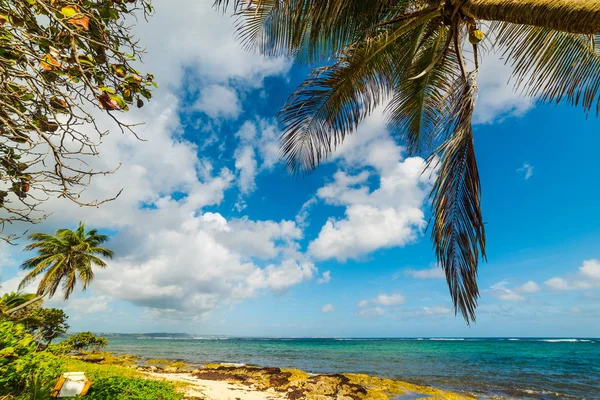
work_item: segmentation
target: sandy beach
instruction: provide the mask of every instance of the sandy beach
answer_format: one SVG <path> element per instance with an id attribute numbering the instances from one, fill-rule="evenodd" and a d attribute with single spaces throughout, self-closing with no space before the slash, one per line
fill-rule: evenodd
<path id="1" fill-rule="evenodd" d="M 269 400 L 282 400 L 287 398 L 273 390 L 270 392 L 260 390 L 253 386 L 248 386 L 237 383 L 222 381 L 217 381 L 197 378 L 190 373 L 171 373 L 167 374 L 161 373 L 147 373 L 152 378 L 186 383 L 185 387 L 183 387 L 185 395 L 190 398 L 199 397 L 206 400 Z"/>
<path id="2" fill-rule="evenodd" d="M 300 370 L 233 365 L 207 364 L 203 368 L 192 371 L 186 370 L 174 371 L 170 368 L 146 370 L 142 371 L 151 379 L 172 381 L 187 398 L 210 400 L 298 400 L 302 399 L 319 400 L 335 399 L 340 400 L 389 400 L 412 400 L 430 398 L 452 400 L 469 400 L 475 398 L 470 395 L 455 393 L 429 387 L 416 385 L 406 382 L 382 378 L 361 374 L 328 374 L 320 375 L 310 374 Z"/>

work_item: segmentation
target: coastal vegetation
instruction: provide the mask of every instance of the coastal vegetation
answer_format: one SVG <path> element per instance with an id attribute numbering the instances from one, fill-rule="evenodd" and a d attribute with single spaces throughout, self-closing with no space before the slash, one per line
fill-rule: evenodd
<path id="1" fill-rule="evenodd" d="M 374 109 L 384 107 L 389 127 L 410 154 L 426 157 L 428 167 L 437 169 L 431 194 L 432 206 L 431 236 L 439 266 L 444 270 L 456 313 L 460 312 L 468 323 L 474 320 L 479 293 L 477 271 L 480 260 L 486 260 L 485 222 L 481 208 L 481 189 L 474 145 L 472 122 L 478 89 L 477 76 L 486 53 L 492 49 L 512 67 L 512 84 L 524 95 L 550 104 L 567 103 L 582 107 L 586 114 L 600 111 L 598 76 L 600 72 L 600 0 L 340 0 L 326 1 L 304 0 L 215 0 L 216 6 L 235 9 L 239 39 L 247 49 L 267 55 L 286 55 L 302 63 L 321 64 L 287 101 L 277 116 L 282 128 L 281 149 L 288 168 L 295 174 L 311 170 L 329 157 Z"/>

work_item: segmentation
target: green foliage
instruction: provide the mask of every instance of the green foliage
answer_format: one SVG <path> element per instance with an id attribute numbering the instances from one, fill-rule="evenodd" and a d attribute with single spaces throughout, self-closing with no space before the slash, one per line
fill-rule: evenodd
<path id="1" fill-rule="evenodd" d="M 124 400 L 172 400 L 183 399 L 183 394 L 176 392 L 172 385 L 165 382 L 115 376 L 107 378 L 101 378 L 94 381 L 88 393 L 85 397 L 90 400 L 106 400 L 115 399 Z"/>
<path id="2" fill-rule="evenodd" d="M 68 299 L 78 281 L 82 284 L 82 289 L 86 291 L 87 285 L 94 279 L 94 272 L 92 266 L 100 268 L 106 268 L 107 264 L 97 256 L 112 258 L 113 251 L 99 246 L 108 240 L 108 236 L 101 234 L 95 229 L 86 230 L 86 225 L 80 222 L 78 228 L 74 231 L 67 229 L 58 229 L 54 235 L 39 233 L 29 234 L 29 239 L 35 242 L 25 247 L 26 251 L 36 250 L 38 254 L 22 263 L 20 268 L 31 271 L 21 280 L 20 287 L 24 287 L 40 275 L 45 275 L 39 284 L 37 291 L 38 295 L 47 294 L 51 297 L 55 294 L 62 282 L 64 300 Z"/>
<path id="3" fill-rule="evenodd" d="M 19 366 L 19 361 L 33 352 L 35 344 L 33 336 L 28 333 L 23 325 L 14 323 L 9 321 L 0 322 L 0 394 L 4 391 L 10 391 L 14 386 L 18 384 L 21 378 L 21 372 Z"/>
<path id="4" fill-rule="evenodd" d="M 45 400 L 50 398 L 51 396 L 54 383 L 53 381 L 44 380 L 41 374 L 35 372 L 31 372 L 27 378 L 25 382 L 25 389 L 18 395 L 17 400 Z"/>
<path id="5" fill-rule="evenodd" d="M 147 17 L 153 12 L 149 0 L 108 1 L 0 0 L 0 70 L 3 74 L 0 83 L 0 184 L 0 227 L 11 220 L 34 221 L 38 218 L 30 215 L 36 206 L 47 197 L 65 197 L 82 205 L 97 205 L 103 201 L 86 203 L 81 200 L 78 188 L 85 185 L 93 175 L 111 171 L 93 171 L 80 168 L 85 157 L 98 155 L 97 147 L 108 128 L 96 125 L 93 114 L 108 112 L 121 131 L 132 130 L 132 126 L 121 122 L 115 113 L 126 111 L 133 105 L 141 107 L 146 99 L 151 99 L 151 88 L 156 85 L 151 74 L 143 74 L 134 68 L 132 62 L 139 60 L 142 52 L 131 32 L 131 20 L 137 16 Z M 0 237 L 8 241 L 14 237 Z"/>
<path id="6" fill-rule="evenodd" d="M 81 332 L 69 337 L 58 345 L 62 347 L 63 351 L 68 353 L 74 351 L 78 352 L 85 351 L 96 351 L 107 346 L 108 342 L 105 338 L 96 336 L 91 332 Z"/>
<path id="7" fill-rule="evenodd" d="M 60 376 L 65 370 L 63 360 L 47 352 L 41 352 L 37 353 L 32 353 L 19 359 L 15 364 L 16 373 L 17 377 L 13 383 L 13 392 L 19 394 L 19 399 L 48 399 L 47 395 Z"/>
<path id="8" fill-rule="evenodd" d="M 69 326 L 65 321 L 69 318 L 62 309 L 50 308 L 40 308 L 34 310 L 28 314 L 26 318 L 22 321 L 30 333 L 34 334 L 37 339 L 42 340 L 50 344 L 52 340 L 58 336 L 67 332 Z"/>

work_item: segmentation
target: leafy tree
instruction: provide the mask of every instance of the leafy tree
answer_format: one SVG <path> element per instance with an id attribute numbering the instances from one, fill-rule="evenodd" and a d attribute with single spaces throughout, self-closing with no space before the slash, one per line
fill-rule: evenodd
<path id="1" fill-rule="evenodd" d="M 108 240 L 108 236 L 101 234 L 95 229 L 86 230 L 86 225 L 80 222 L 78 228 L 74 231 L 67 229 L 57 230 L 55 235 L 36 233 L 29 235 L 29 239 L 36 241 L 24 248 L 28 251 L 36 250 L 38 255 L 22 262 L 21 268 L 30 271 L 22 280 L 19 287 L 25 287 L 37 277 L 44 274 L 38 286 L 37 293 L 39 298 L 46 296 L 53 297 L 62 281 L 63 296 L 65 300 L 69 298 L 79 280 L 84 291 L 94 277 L 93 267 L 106 268 L 107 264 L 97 256 L 112 258 L 113 251 L 99 246 Z M 22 305 L 9 311 L 14 312 L 24 305 Z"/>
<path id="2" fill-rule="evenodd" d="M 289 99 L 278 115 L 282 127 L 281 150 L 289 169 L 294 172 L 311 170 L 328 157 L 375 107 L 386 103 L 386 116 L 393 133 L 402 140 L 411 155 L 426 155 L 429 165 L 439 168 L 432 192 L 432 239 L 439 265 L 444 269 L 456 312 L 461 312 L 468 323 L 474 319 L 479 292 L 476 278 L 479 261 L 486 258 L 484 221 L 480 206 L 481 191 L 475 153 L 472 119 L 477 91 L 476 81 L 482 52 L 495 48 L 513 68 L 513 81 L 516 89 L 543 102 L 579 104 L 586 112 L 599 111 L 600 67 L 600 0 L 253 0 L 216 0 L 215 4 L 225 10 L 233 2 L 236 12 L 239 37 L 245 46 L 266 55 L 291 55 L 299 61 L 317 62 L 327 60 L 326 66 L 317 68 Z"/>
<path id="3" fill-rule="evenodd" d="M 132 131 L 132 126 L 120 121 L 117 113 L 127 111 L 132 104 L 142 107 L 143 100 L 151 97 L 150 89 L 154 84 L 152 74 L 144 75 L 134 69 L 132 63 L 140 58 L 141 54 L 137 41 L 132 37 L 130 19 L 137 16 L 147 17 L 152 11 L 149 0 L 105 1 L 70 0 L 1 0 L 0 5 L 0 234 L 8 222 L 17 220 L 29 222 L 36 221 L 40 216 L 32 212 L 40 203 L 52 196 L 64 197 L 82 205 L 97 205 L 104 201 L 84 202 L 78 194 L 93 175 L 110 171 L 94 171 L 85 167 L 85 158 L 99 155 L 97 147 L 108 132 L 105 127 L 97 125 L 94 116 L 103 110 L 111 117 L 122 131 Z M 14 236 L 0 235 L 2 239 L 10 241 Z"/>
<path id="4" fill-rule="evenodd" d="M 67 332 L 69 326 L 66 322 L 68 317 L 62 309 L 50 308 L 42 308 L 31 311 L 22 322 L 30 333 L 38 340 L 45 341 L 48 346 L 52 341 L 56 337 Z"/>
<path id="5" fill-rule="evenodd" d="M 96 336 L 91 332 L 81 332 L 69 337 L 69 338 L 60 343 L 60 345 L 66 352 L 77 351 L 75 352 L 88 351 L 96 351 L 108 345 L 108 341 L 102 337 Z"/>

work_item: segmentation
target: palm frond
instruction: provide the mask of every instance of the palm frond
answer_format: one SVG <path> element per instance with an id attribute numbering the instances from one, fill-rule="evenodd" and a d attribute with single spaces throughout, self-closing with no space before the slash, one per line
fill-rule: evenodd
<path id="1" fill-rule="evenodd" d="M 438 175 L 432 191 L 433 201 L 432 209 L 433 219 L 432 237 L 439 265 L 444 269 L 456 312 L 460 311 L 468 323 L 475 320 L 475 310 L 479 293 L 477 282 L 477 269 L 480 256 L 485 259 L 485 234 L 480 205 L 480 184 L 473 143 L 473 134 L 471 122 L 476 94 L 475 73 L 471 73 L 466 80 L 459 77 L 447 103 L 447 116 L 443 124 L 446 128 L 447 137 L 429 160 L 430 165 L 439 165 Z"/>
<path id="2" fill-rule="evenodd" d="M 587 113 L 594 108 L 597 115 L 600 111 L 600 57 L 594 40 L 590 40 L 590 36 L 562 32 L 540 27 L 502 23 L 493 23 L 490 28 L 496 38 L 496 44 L 514 69 L 515 87 L 523 91 L 526 95 L 537 97 L 543 102 L 559 103 L 564 100 L 573 105 L 581 105 Z"/>
<path id="3" fill-rule="evenodd" d="M 389 125 L 393 133 L 399 136 L 409 153 L 414 154 L 422 150 L 426 150 L 430 147 L 438 125 L 437 121 L 441 119 L 445 101 L 459 72 L 457 59 L 453 49 L 449 44 L 451 33 L 449 27 L 441 26 L 414 52 L 413 61 L 406 73 L 406 77 L 400 81 L 394 89 L 394 95 L 385 111 Z M 418 76 L 421 72 L 425 72 L 424 76 L 416 78 L 405 78 Z"/>
<path id="4" fill-rule="evenodd" d="M 357 127 L 358 123 L 376 107 L 392 90 L 394 83 L 403 73 L 410 60 L 410 50 L 422 35 L 422 25 L 439 15 L 438 10 L 432 12 L 393 27 L 390 32 L 383 33 L 347 50 L 338 56 L 334 64 L 317 70 L 312 76 L 299 87 L 279 113 L 279 120 L 282 126 L 281 150 L 289 169 L 294 172 L 310 170 L 327 158 L 330 153 Z"/>
<path id="5" fill-rule="evenodd" d="M 313 0 L 297 0 L 293 1 L 275 0 L 257 0 L 251 1 L 237 0 L 234 7 L 238 18 L 236 24 L 237 34 L 246 48 L 255 49 L 263 54 L 272 55 L 289 55 L 300 56 L 299 60 L 313 62 L 343 49 L 349 44 L 365 38 L 367 31 L 380 22 L 396 18 L 408 12 L 413 12 L 425 7 L 426 3 L 419 7 L 414 1 L 406 0 L 333 0 L 329 1 Z M 227 1 L 217 0 L 214 5 L 227 7 Z"/>

